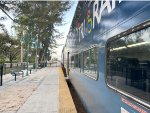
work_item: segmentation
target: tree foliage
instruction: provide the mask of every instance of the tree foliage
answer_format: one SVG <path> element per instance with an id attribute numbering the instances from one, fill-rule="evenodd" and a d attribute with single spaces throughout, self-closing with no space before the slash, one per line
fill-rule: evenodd
<path id="1" fill-rule="evenodd" d="M 18 40 L 10 38 L 8 34 L 7 35 L 3 33 L 4 34 L 0 34 L 0 46 L 1 44 L 0 49 L 0 54 L 1 52 L 0 56 L 0 60 L 1 62 L 0 63 L 5 63 L 3 62 L 7 59 L 5 58 L 8 58 L 11 64 L 13 60 L 15 60 L 20 50 L 18 47 Z"/>
<path id="2" fill-rule="evenodd" d="M 56 30 L 54 26 L 63 25 L 63 16 L 65 12 L 69 10 L 71 6 L 71 2 L 67 1 L 3 1 L 1 2 L 0 3 L 0 9 L 10 18 L 14 21 L 14 27 L 18 33 L 18 39 L 20 40 L 22 36 L 23 37 L 25 38 L 25 42 L 24 47 L 26 49 L 28 45 L 31 47 L 33 38 L 38 39 L 38 47 L 42 42 L 43 48 L 38 52 L 39 54 L 39 58 L 41 61 L 43 57 L 48 50 L 49 49 L 51 53 L 55 51 L 52 50 L 57 47 L 56 38 L 61 38 L 62 36 L 63 35 Z M 10 38 L 9 34 L 8 34 L 6 29 L 5 29 L 4 25 L 0 24 L 1 29 L 4 31 L 5 36 L 4 36 L 0 34 L 0 40 L 4 40 L 0 43 L 7 43 L 13 42 Z M 13 19 L 6 13 L 11 11 L 12 12 L 13 12 L 15 18 Z M 14 50 L 16 50 L 16 48 L 11 49 L 13 50 L 7 50 L 6 54 L 3 55 L 8 56 L 7 53 L 9 53 L 9 58 L 10 56 L 10 52 Z M 3 51 L 6 50 L 7 47 L 2 47 L 0 51 L 3 50 Z M 28 42 L 28 35 L 30 35 L 30 41 Z M 32 50 L 30 47 L 30 51 L 34 52 L 36 50 Z M 19 41 L 18 45 L 20 45 L 20 41 Z M 14 47 L 12 43 L 11 43 L 12 47 Z M 5 39 L 2 38 L 6 37 L 5 38 Z M 51 54 L 49 53 L 48 53 L 49 55 Z M 13 53 L 12 56 L 14 56 Z"/>
<path id="3" fill-rule="evenodd" d="M 17 18 L 18 20 L 18 27 L 19 25 L 26 34 L 29 33 L 32 39 L 34 37 L 38 38 L 38 44 L 41 42 L 43 44 L 43 48 L 39 53 L 43 53 L 44 55 L 44 50 L 45 52 L 47 48 L 51 48 L 51 52 L 53 48 L 57 47 L 56 38 L 61 37 L 61 35 L 55 28 L 56 25 L 61 25 L 63 21 L 63 16 L 65 11 L 66 11 L 71 7 L 70 2 L 66 1 L 28 1 L 23 1 L 25 2 L 20 2 L 18 5 L 18 9 L 15 11 L 18 16 Z M 42 58 L 42 55 L 40 54 L 40 58 Z"/>

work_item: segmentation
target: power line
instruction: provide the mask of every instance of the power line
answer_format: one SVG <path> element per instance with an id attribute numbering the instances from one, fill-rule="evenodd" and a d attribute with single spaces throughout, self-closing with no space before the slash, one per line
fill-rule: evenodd
<path id="1" fill-rule="evenodd" d="M 17 22 L 9 15 L 8 14 L 0 5 L 0 9 L 10 18 L 13 22 Z"/>

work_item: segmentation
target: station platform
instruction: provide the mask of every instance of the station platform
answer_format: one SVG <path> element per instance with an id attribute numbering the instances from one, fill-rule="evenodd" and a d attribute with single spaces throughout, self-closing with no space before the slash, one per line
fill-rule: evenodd
<path id="1" fill-rule="evenodd" d="M 28 76 L 26 76 L 23 78 L 17 78 L 17 81 L 9 80 L 8 82 L 4 82 L 2 87 L 1 85 L 0 88 L 0 113 L 77 113 L 75 106 L 70 93 L 61 68 L 60 66 L 56 67 L 52 66 L 53 67 L 48 67 L 37 70 L 39 71 L 34 72 Z M 6 77 L 8 81 L 8 79 L 10 77 Z"/>

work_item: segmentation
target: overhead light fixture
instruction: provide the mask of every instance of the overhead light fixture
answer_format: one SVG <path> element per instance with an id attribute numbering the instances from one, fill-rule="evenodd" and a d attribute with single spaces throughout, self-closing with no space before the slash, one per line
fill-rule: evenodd
<path id="1" fill-rule="evenodd" d="M 112 51 L 120 50 L 132 47 L 141 46 L 141 45 L 150 44 L 150 42 L 149 42 L 145 41 L 147 42 L 142 42 L 134 44 L 129 45 L 116 48 L 113 48 L 109 50 Z"/>
<path id="2" fill-rule="evenodd" d="M 142 42 L 140 43 L 133 44 L 131 45 L 126 46 L 128 47 L 134 47 L 143 45 L 148 44 L 150 44 L 150 42 Z"/>

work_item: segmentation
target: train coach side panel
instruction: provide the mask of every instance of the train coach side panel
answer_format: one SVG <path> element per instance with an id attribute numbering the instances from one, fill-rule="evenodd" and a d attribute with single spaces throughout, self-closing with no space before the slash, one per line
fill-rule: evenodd
<path id="1" fill-rule="evenodd" d="M 111 89 L 106 85 L 105 78 L 105 48 L 101 48 L 99 52 L 99 72 L 99 76 L 97 81 L 93 79 L 90 78 L 84 74 L 76 71 L 72 69 L 69 77 L 73 85 L 84 105 L 88 113 L 126 113 L 140 113 L 135 109 L 134 109 L 126 103 L 125 105 L 124 101 L 127 101 L 134 105 L 138 108 L 146 112 L 144 113 L 149 113 L 149 111 L 143 107 L 138 105 L 138 104 L 133 101 L 132 100 L 128 101 L 129 99 L 115 91 Z"/>
<path id="2" fill-rule="evenodd" d="M 66 50 L 68 50 L 65 54 L 66 56 L 68 51 L 70 52 L 70 58 L 75 55 L 82 53 L 84 51 L 89 50 L 87 49 L 91 47 L 90 46 L 95 44 L 99 46 L 100 47 L 98 55 L 98 74 L 99 72 L 98 80 L 94 80 L 94 79 L 88 77 L 82 70 L 84 66 L 82 64 L 80 68 L 81 69 L 70 68 L 70 70 L 69 77 L 74 87 L 78 93 L 88 113 L 150 113 L 149 109 L 146 108 L 137 103 L 131 99 L 114 90 L 108 86 L 105 78 L 106 76 L 106 68 L 105 66 L 106 62 L 105 54 L 106 56 L 105 50 L 105 46 L 106 42 L 108 39 L 121 33 L 150 19 L 150 13 L 149 15 L 150 7 L 150 2 L 146 1 L 121 1 L 120 3 L 116 2 L 116 7 L 112 12 L 108 14 L 108 8 L 104 8 L 106 9 L 101 17 L 101 22 L 97 22 L 98 17 L 94 17 L 95 20 L 94 29 L 92 29 L 88 28 L 88 29 L 90 33 L 88 34 L 87 30 L 85 28 L 81 30 L 82 21 L 84 24 L 83 28 L 85 25 L 84 20 L 89 16 L 93 17 L 92 11 L 87 13 L 89 15 L 87 16 L 84 11 L 85 10 L 80 10 L 84 12 L 84 14 L 79 19 L 75 18 L 73 21 L 71 29 L 66 42 L 68 42 L 66 45 Z M 93 8 L 89 4 L 89 10 Z M 90 3 L 92 4 L 96 4 L 94 1 Z M 87 32 L 82 32 L 82 30 Z M 76 24 L 78 25 L 80 26 L 76 26 Z M 77 19 L 78 21 L 75 20 Z M 83 60 L 83 55 L 82 58 Z"/>
<path id="3" fill-rule="evenodd" d="M 99 57 L 101 63 L 99 64 L 99 68 L 101 71 L 99 73 L 98 81 L 96 81 L 88 77 L 84 74 L 82 74 L 74 70 L 71 70 L 71 74 L 70 79 L 75 88 L 79 95 L 84 105 L 88 111 L 88 113 L 116 113 L 120 113 L 119 104 L 121 104 L 119 100 L 116 100 L 117 98 L 121 98 L 117 95 L 116 94 L 115 96 L 115 92 L 110 92 L 110 91 L 106 85 L 104 75 L 105 70 L 104 69 L 104 64 L 105 59 L 104 50 L 102 50 L 102 54 L 100 51 L 100 59 Z M 113 96 L 111 95 L 114 95 L 114 97 L 113 98 L 109 98 Z M 111 104 L 115 102 L 117 104 Z M 113 109 L 111 109 L 112 107 Z M 111 111 L 113 110 L 113 112 Z"/>

